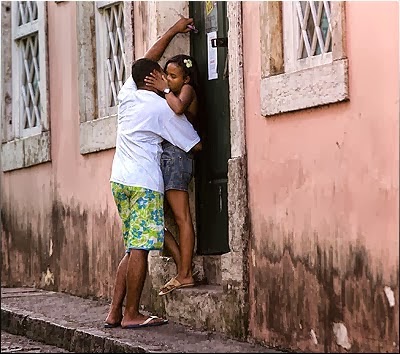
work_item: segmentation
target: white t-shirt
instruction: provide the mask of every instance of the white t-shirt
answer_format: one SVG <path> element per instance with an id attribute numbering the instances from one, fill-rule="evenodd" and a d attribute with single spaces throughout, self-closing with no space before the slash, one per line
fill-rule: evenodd
<path id="1" fill-rule="evenodd" d="M 131 75 L 121 89 L 118 95 L 119 104 L 118 111 L 118 123 L 116 149 L 113 161 L 110 181 L 130 186 L 135 186 L 147 188 L 164 194 L 164 184 L 160 164 L 160 159 L 162 151 L 161 142 L 165 139 L 188 153 L 200 140 L 199 136 L 191 124 L 184 115 L 177 116 L 168 105 L 166 100 L 151 91 L 138 89 Z"/>

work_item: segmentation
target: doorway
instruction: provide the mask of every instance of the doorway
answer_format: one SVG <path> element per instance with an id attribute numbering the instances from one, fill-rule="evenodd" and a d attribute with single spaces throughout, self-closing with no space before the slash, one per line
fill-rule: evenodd
<path id="1" fill-rule="evenodd" d="M 201 105 L 203 109 L 200 116 L 201 133 L 203 142 L 203 150 L 196 159 L 195 171 L 197 242 L 197 255 L 219 255 L 229 252 L 228 227 L 227 183 L 228 163 L 230 156 L 230 119 L 227 34 L 228 30 L 227 9 L 226 2 L 198 1 L 191 1 L 189 11 L 199 32 L 191 34 L 191 54 L 196 60 L 199 66 L 201 90 L 203 94 L 201 98 Z"/>

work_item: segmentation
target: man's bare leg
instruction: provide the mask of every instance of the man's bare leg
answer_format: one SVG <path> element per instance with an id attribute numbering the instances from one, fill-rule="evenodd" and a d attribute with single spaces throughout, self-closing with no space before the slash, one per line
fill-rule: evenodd
<path id="1" fill-rule="evenodd" d="M 139 307 L 140 299 L 143 289 L 147 273 L 148 251 L 131 249 L 130 252 L 126 277 L 126 304 L 123 319 L 121 325 L 122 327 L 126 327 L 130 325 L 142 324 L 148 317 L 139 312 Z M 164 320 L 158 319 L 154 319 L 153 322 L 161 322 Z"/>
<path id="2" fill-rule="evenodd" d="M 114 290 L 109 312 L 105 322 L 112 325 L 120 323 L 122 319 L 122 311 L 123 301 L 125 297 L 126 291 L 126 277 L 129 255 L 125 253 L 125 255 L 120 262 L 117 270 L 115 283 L 114 286 Z"/>

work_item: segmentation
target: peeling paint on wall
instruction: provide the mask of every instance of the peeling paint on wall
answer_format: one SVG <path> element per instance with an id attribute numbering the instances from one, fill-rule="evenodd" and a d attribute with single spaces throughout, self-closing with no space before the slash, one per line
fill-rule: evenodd
<path id="1" fill-rule="evenodd" d="M 312 328 L 310 331 L 310 336 L 312 341 L 316 346 L 318 343 L 318 342 L 316 334 Z"/>
<path id="2" fill-rule="evenodd" d="M 50 239 L 50 243 L 49 256 L 51 257 L 53 253 L 53 243 L 52 239 Z"/>
<path id="3" fill-rule="evenodd" d="M 323 240 L 316 234 L 308 236 L 308 254 L 302 255 L 296 254 L 293 247 L 295 243 L 293 234 L 284 232 L 282 226 L 277 226 L 265 224 L 264 238 L 258 240 L 252 239 L 249 251 L 252 260 L 256 258 L 256 267 L 251 268 L 250 279 L 255 286 L 250 286 L 251 326 L 255 338 L 265 338 L 265 343 L 275 346 L 279 344 L 285 349 L 308 351 L 338 351 L 338 342 L 343 349 L 350 344 L 352 351 L 370 351 L 392 350 L 392 342 L 397 342 L 399 326 L 398 322 L 399 314 L 395 311 L 396 307 L 391 305 L 398 296 L 398 272 L 394 268 L 391 274 L 393 294 L 388 287 L 384 293 L 383 275 L 380 268 L 373 268 L 370 254 L 361 243 L 354 244 L 342 242 L 338 249 L 334 249 L 325 240 L 335 238 L 327 235 Z M 346 331 L 340 323 L 346 324 Z M 311 334 L 312 328 L 315 335 Z"/>
<path id="4" fill-rule="evenodd" d="M 351 345 L 349 341 L 348 334 L 346 326 L 342 323 L 334 323 L 333 326 L 333 331 L 335 335 L 337 344 L 347 350 L 351 349 Z"/>
<path id="5" fill-rule="evenodd" d="M 50 270 L 48 267 L 45 273 L 44 271 L 42 274 L 42 284 L 45 286 L 54 285 L 54 275 Z"/>
<path id="6" fill-rule="evenodd" d="M 390 308 L 395 306 L 395 299 L 393 290 L 390 287 L 386 286 L 385 285 L 384 290 L 385 294 L 388 300 Z"/>

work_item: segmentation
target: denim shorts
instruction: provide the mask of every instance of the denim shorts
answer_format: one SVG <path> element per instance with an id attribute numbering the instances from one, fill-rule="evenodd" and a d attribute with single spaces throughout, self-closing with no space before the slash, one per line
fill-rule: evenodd
<path id="1" fill-rule="evenodd" d="M 161 158 L 161 166 L 164 182 L 164 190 L 175 190 L 188 191 L 189 184 L 193 176 L 193 157 L 192 153 L 187 153 L 166 141 L 162 143 L 163 151 Z"/>

